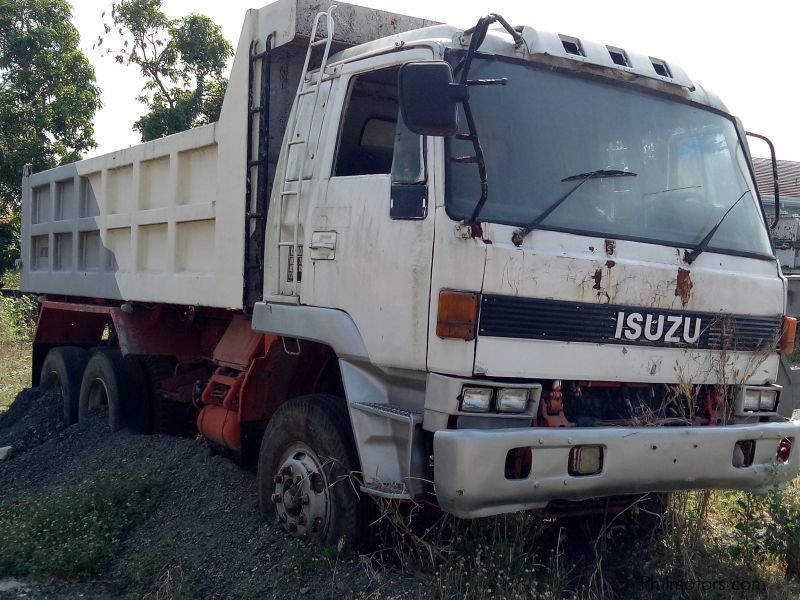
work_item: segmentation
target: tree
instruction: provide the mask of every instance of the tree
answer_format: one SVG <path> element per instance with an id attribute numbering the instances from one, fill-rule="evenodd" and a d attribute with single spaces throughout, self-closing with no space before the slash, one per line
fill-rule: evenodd
<path id="1" fill-rule="evenodd" d="M 112 4 L 111 13 L 112 25 L 105 24 L 106 35 L 114 29 L 122 40 L 122 48 L 109 51 L 119 63 L 138 66 L 145 79 L 144 94 L 138 98 L 150 111 L 135 122 L 134 126 L 146 141 L 218 120 L 227 81 L 222 75 L 227 61 L 233 54 L 233 49 L 223 36 L 219 27 L 206 16 L 193 14 L 177 19 L 169 19 L 162 10 L 162 0 L 123 0 Z M 97 44 L 104 43 L 101 36 Z"/>
<path id="2" fill-rule="evenodd" d="M 70 22 L 72 12 L 67 0 L 0 0 L 0 270 L 9 268 L 19 253 L 19 214 L 23 164 L 32 163 L 35 172 L 79 159 L 82 152 L 94 147 L 92 120 L 100 104 L 100 90 L 95 84 L 94 70 L 85 55 L 78 49 L 79 33 Z"/>

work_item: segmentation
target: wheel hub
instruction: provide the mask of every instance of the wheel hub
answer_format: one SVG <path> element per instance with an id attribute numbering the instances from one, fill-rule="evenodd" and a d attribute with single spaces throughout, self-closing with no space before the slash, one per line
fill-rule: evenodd
<path id="1" fill-rule="evenodd" d="M 323 534 L 328 525 L 330 509 L 329 491 L 320 460 L 310 448 L 299 444 L 292 447 L 286 452 L 275 477 L 275 492 L 271 498 L 276 508 L 279 522 L 292 536 L 305 537 L 310 534 L 319 535 Z"/>

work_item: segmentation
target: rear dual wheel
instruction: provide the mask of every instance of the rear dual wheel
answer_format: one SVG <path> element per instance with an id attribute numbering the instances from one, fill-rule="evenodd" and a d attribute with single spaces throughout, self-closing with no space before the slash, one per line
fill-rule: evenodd
<path id="1" fill-rule="evenodd" d="M 72 425 L 78 421 L 79 401 L 83 373 L 89 360 L 89 353 L 83 348 L 71 346 L 64 346 L 51 349 L 46 356 L 42 365 L 39 382 L 40 393 L 55 392 L 61 396 L 63 407 L 63 420 L 66 425 Z"/>
<path id="2" fill-rule="evenodd" d="M 110 431 L 117 431 L 124 427 L 129 427 L 135 431 L 144 432 L 148 430 L 150 418 L 145 376 L 138 362 L 133 357 L 123 357 L 119 350 L 107 349 L 99 349 L 94 352 L 86 365 L 81 382 L 78 407 L 78 421 L 82 422 L 88 419 L 89 415 L 96 412 L 104 412 L 107 416 Z"/>

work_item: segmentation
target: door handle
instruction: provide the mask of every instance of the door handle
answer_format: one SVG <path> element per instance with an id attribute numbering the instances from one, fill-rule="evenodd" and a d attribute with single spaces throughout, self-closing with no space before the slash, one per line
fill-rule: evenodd
<path id="1" fill-rule="evenodd" d="M 310 251 L 310 258 L 313 260 L 333 260 L 335 256 L 337 233 L 333 231 L 316 231 L 312 233 L 308 246 Z"/>
<path id="2" fill-rule="evenodd" d="M 331 251 L 335 250 L 335 243 L 331 242 L 314 242 L 312 241 L 309 245 L 309 249 L 314 250 L 329 250 Z"/>

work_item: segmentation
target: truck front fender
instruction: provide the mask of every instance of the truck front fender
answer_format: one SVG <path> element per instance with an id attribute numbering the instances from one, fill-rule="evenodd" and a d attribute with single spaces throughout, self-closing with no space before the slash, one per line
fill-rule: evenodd
<path id="1" fill-rule="evenodd" d="M 333 349 L 338 358 L 358 362 L 369 361 L 369 356 L 358 328 L 350 316 L 341 310 L 320 307 L 263 302 L 259 302 L 254 305 L 252 320 L 252 327 L 254 331 L 280 336 L 318 342 L 327 345 Z"/>

